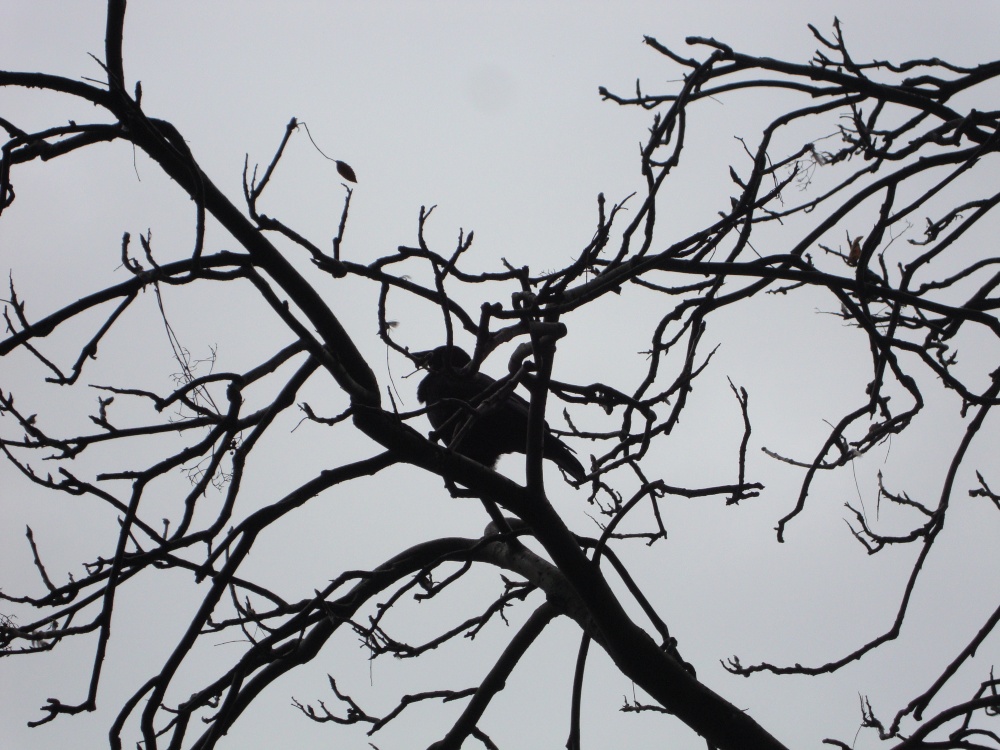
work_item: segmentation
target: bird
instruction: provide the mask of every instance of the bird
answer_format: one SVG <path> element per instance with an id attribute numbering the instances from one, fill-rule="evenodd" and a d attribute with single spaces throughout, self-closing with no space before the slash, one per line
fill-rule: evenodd
<path id="1" fill-rule="evenodd" d="M 448 446 L 459 433 L 459 442 L 452 446 L 456 452 L 492 469 L 502 454 L 526 453 L 528 426 L 529 402 L 512 391 L 505 395 L 495 387 L 497 381 L 485 374 L 466 368 L 473 360 L 461 347 L 444 345 L 429 351 L 415 353 L 414 358 L 428 373 L 418 385 L 416 398 L 427 405 L 427 415 L 436 433 Z M 553 434 L 546 422 L 543 443 L 543 457 L 553 462 L 577 482 L 582 482 L 587 473 L 570 447 Z"/>

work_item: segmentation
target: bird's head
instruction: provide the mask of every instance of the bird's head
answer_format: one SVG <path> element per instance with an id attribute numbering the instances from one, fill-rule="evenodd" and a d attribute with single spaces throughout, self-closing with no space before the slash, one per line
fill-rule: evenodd
<path id="1" fill-rule="evenodd" d="M 431 372 L 441 372 L 449 369 L 454 370 L 460 369 L 472 362 L 471 357 L 462 349 L 456 346 L 450 346 L 444 345 L 428 351 L 415 352 L 413 356 L 415 362 L 418 366 Z"/>

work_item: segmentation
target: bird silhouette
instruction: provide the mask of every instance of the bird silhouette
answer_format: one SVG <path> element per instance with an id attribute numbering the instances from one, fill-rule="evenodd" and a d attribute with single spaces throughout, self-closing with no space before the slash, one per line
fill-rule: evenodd
<path id="1" fill-rule="evenodd" d="M 416 361 L 429 372 L 416 389 L 418 400 L 428 406 L 427 414 L 431 424 L 445 444 L 451 445 L 454 438 L 459 435 L 459 442 L 452 446 L 455 451 L 490 468 L 494 467 L 500 455 L 511 453 L 526 453 L 529 403 L 514 392 L 504 393 L 490 376 L 465 368 L 472 360 L 465 351 L 455 346 L 441 346 L 429 351 L 416 353 Z M 586 472 L 569 447 L 553 434 L 546 422 L 543 444 L 543 457 L 554 462 L 557 466 L 578 482 L 584 479 Z"/>

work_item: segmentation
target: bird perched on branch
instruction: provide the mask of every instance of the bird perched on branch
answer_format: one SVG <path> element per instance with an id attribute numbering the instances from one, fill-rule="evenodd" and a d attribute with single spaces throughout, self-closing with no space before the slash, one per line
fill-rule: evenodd
<path id="1" fill-rule="evenodd" d="M 449 446 L 458 434 L 459 440 L 453 447 L 455 451 L 488 467 L 493 468 L 501 454 L 526 452 L 529 406 L 528 402 L 487 375 L 468 369 L 471 358 L 466 352 L 455 346 L 442 346 L 430 351 L 417 353 L 417 363 L 429 371 L 416 389 L 419 401 L 428 405 L 428 419 L 440 438 Z M 582 481 L 587 473 L 568 446 L 552 433 L 546 423 L 543 444 L 543 457 L 553 462 L 576 481 Z"/>

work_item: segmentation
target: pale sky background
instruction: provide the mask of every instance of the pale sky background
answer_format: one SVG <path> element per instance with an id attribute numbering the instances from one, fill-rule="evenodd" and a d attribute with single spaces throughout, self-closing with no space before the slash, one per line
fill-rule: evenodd
<path id="1" fill-rule="evenodd" d="M 461 228 L 477 233 L 471 268 L 494 269 L 500 256 L 536 270 L 566 263 L 593 234 L 599 191 L 612 203 L 641 188 L 638 151 L 653 115 L 599 101 L 599 84 L 619 93 L 674 91 L 680 71 L 641 42 L 644 34 L 683 52 L 687 35 L 714 36 L 737 50 L 805 62 L 816 46 L 806 23 L 828 33 L 837 14 L 856 60 L 934 57 L 968 65 L 997 58 L 998 2 L 892 2 L 310 2 L 131 2 L 126 19 L 125 71 L 130 81 L 141 80 L 146 113 L 174 122 L 211 179 L 239 203 L 243 158 L 266 165 L 292 116 L 306 122 L 320 149 L 351 164 L 359 176 L 342 253 L 361 263 L 415 242 L 419 206 L 437 205 L 427 238 L 440 253 L 451 251 Z M 725 377 L 748 389 L 754 426 L 749 479 L 768 486 L 762 497 L 729 509 L 721 498 L 663 503 L 671 539 L 652 547 L 620 547 L 703 681 L 752 715 L 790 748 L 816 747 L 825 736 L 851 742 L 859 724 L 858 694 L 868 695 L 884 720 L 927 686 L 996 606 L 998 513 L 967 495 L 975 468 L 993 470 L 997 427 L 973 449 L 956 486 L 954 525 L 940 538 L 900 639 L 832 677 L 730 677 L 719 659 L 817 664 L 849 652 L 890 626 L 915 547 L 868 556 L 844 526 L 844 502 L 873 504 L 878 470 L 890 486 L 932 504 L 962 427 L 955 399 L 928 381 L 929 406 L 911 430 L 840 473 L 817 481 L 808 510 L 777 545 L 772 528 L 794 505 L 801 473 L 762 456 L 761 445 L 804 459 L 814 454 L 831 422 L 862 401 L 868 376 L 867 343 L 821 312 L 835 308 L 829 298 L 774 298 L 710 322 L 709 335 L 722 346 L 662 458 L 662 476 L 673 485 L 733 482 L 741 421 Z M 0 218 L 0 274 L 11 272 L 32 318 L 127 275 L 119 267 L 121 233 L 150 231 L 160 261 L 190 252 L 194 207 L 146 158 L 117 143 L 15 171 L 16 203 Z M 374 565 L 421 538 L 480 535 L 486 520 L 478 508 L 449 499 L 438 480 L 399 466 L 379 477 L 317 499 L 263 537 L 246 565 L 289 598 L 308 595 L 344 569 Z M 0 748 L 100 747 L 122 702 L 157 668 L 201 594 L 186 576 L 174 574 L 122 594 L 97 712 L 25 728 L 49 695 L 72 703 L 84 698 L 95 641 L 80 639 L 38 657 L 0 660 Z M 221 748 L 369 747 L 362 730 L 311 724 L 290 706 L 290 697 L 335 705 L 325 673 L 374 713 L 388 711 L 397 693 L 471 686 L 540 598 L 536 595 L 511 615 L 511 630 L 494 623 L 479 637 L 407 662 L 368 661 L 345 632 L 315 662 L 274 685 L 236 725 Z M 116 529 L 114 513 L 24 487 L 5 464 L 0 473 L 0 555 L 0 587 L 10 594 L 41 592 L 23 533 L 29 523 L 57 582 L 109 549 Z M 537 643 L 480 725 L 504 750 L 563 747 L 578 632 L 561 621 Z M 103 2 L 9 1 L 0 30 L 0 68 L 99 78 L 104 35 Z M 740 157 L 735 135 L 756 139 L 769 103 L 736 98 L 701 111 L 676 189 L 666 188 L 659 237 L 680 236 L 728 206 L 728 164 Z M 244 369 L 289 340 L 271 313 L 239 289 L 176 289 L 165 301 L 172 325 L 197 359 L 218 344 L 218 369 Z M 558 367 L 626 385 L 666 301 L 634 294 L 573 317 Z M 588 668 L 584 748 L 702 748 L 705 744 L 671 717 L 618 713 L 631 687 L 594 648 Z M 343 188 L 332 166 L 298 133 L 260 207 L 326 247 L 339 219 Z M 372 444 L 309 424 L 289 435 L 297 417 L 291 414 L 269 466 L 259 468 L 245 488 L 245 512 L 273 501 L 312 471 L 376 452 Z M 150 294 L 84 377 L 84 381 L 167 389 L 174 364 Z M 414 384 L 401 360 L 387 360 L 376 334 L 373 289 L 318 282 L 387 386 L 390 372 L 407 409 L 415 407 Z M 57 404 L 68 434 L 93 409 L 94 392 L 67 395 L 34 385 L 41 370 L 24 358 L 0 362 L 0 388 L 43 417 Z M 402 608 L 395 622 L 400 634 L 433 633 L 468 616 L 500 590 L 495 574 L 486 573 L 478 597 L 467 586 L 444 601 Z M 91 106 L 37 93 L 0 90 L 0 114 L 25 130 L 95 117 Z M 459 706 L 416 706 L 371 741 L 381 749 L 424 747 L 444 734 Z M 444 339 L 439 317 L 394 295 L 398 341 L 425 349 Z M 582 496 L 552 479 L 553 501 L 573 529 L 594 534 Z M 960 675 L 960 698 L 968 698 L 999 655 L 994 639 Z M 332 415 L 345 405 L 328 380 L 316 377 L 307 395 L 315 410 Z M 202 649 L 196 667 L 215 675 L 242 645 L 223 641 Z M 996 367 L 996 348 L 965 354 L 984 373 Z M 234 246 L 217 228 L 209 228 L 208 251 Z M 201 685 L 182 673 L 176 681 L 175 701 Z M 522 467 L 511 457 L 499 469 L 517 478 Z M 462 300 L 475 310 L 483 300 L 463 289 Z M 878 745 L 871 733 L 858 735 L 858 748 Z M 173 495 L 151 499 L 170 511 Z M 119 457 L 121 467 L 149 458 Z"/>

